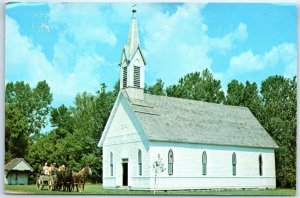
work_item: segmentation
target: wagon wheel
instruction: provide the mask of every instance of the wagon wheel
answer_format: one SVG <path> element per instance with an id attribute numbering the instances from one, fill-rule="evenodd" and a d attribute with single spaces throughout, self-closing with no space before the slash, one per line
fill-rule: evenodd
<path id="1" fill-rule="evenodd" d="M 40 190 L 40 186 L 39 179 L 37 179 L 36 182 L 36 187 L 39 191 Z"/>
<path id="2" fill-rule="evenodd" d="M 42 190 L 43 186 L 43 180 L 40 178 L 38 178 L 36 182 L 36 186 L 38 190 Z"/>
<path id="3" fill-rule="evenodd" d="M 51 191 L 54 189 L 54 182 L 53 178 L 50 178 L 48 182 L 48 190 Z"/>

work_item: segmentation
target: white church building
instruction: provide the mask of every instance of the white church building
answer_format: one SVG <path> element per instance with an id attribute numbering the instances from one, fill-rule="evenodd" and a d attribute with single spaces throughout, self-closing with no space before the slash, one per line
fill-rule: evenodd
<path id="1" fill-rule="evenodd" d="M 146 64 L 140 46 L 137 22 L 135 14 L 137 10 L 133 10 L 128 40 L 122 51 L 120 63 L 120 91 L 107 122 L 98 146 L 103 148 L 103 188 L 121 188 L 153 190 L 155 185 L 155 173 L 153 166 L 159 155 L 164 165 L 165 171 L 157 175 L 157 190 L 232 188 L 276 188 L 275 161 L 274 149 L 279 147 L 261 125 L 248 108 L 183 99 L 164 96 L 157 96 L 144 93 L 144 68 Z"/>

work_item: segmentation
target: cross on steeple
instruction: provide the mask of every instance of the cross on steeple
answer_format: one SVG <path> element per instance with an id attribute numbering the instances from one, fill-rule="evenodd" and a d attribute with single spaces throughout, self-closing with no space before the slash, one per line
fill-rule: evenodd
<path id="1" fill-rule="evenodd" d="M 137 4 L 133 4 L 132 7 L 132 14 L 133 12 L 132 17 L 133 18 L 135 18 L 136 8 Z"/>

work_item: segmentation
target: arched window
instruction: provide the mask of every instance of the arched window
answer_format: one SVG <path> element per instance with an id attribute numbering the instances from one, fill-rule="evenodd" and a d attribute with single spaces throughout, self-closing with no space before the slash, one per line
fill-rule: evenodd
<path id="1" fill-rule="evenodd" d="M 202 155 L 202 174 L 205 175 L 207 174 L 207 156 L 205 150 Z"/>
<path id="2" fill-rule="evenodd" d="M 260 154 L 259 157 L 259 175 L 262 176 L 263 174 L 263 163 L 262 154 Z"/>
<path id="3" fill-rule="evenodd" d="M 138 66 L 134 66 L 134 87 L 140 88 L 140 67 Z"/>
<path id="4" fill-rule="evenodd" d="M 174 160 L 173 151 L 170 149 L 168 153 L 168 173 L 169 175 L 173 175 L 173 166 Z"/>
<path id="5" fill-rule="evenodd" d="M 127 86 L 127 67 L 123 67 L 123 88 L 126 88 Z"/>
<path id="6" fill-rule="evenodd" d="M 110 156 L 110 171 L 112 177 L 113 175 L 113 154 L 111 151 Z"/>
<path id="7" fill-rule="evenodd" d="M 236 163 L 237 165 L 236 158 L 236 154 L 235 151 L 232 155 L 232 175 L 235 176 L 236 174 Z"/>
<path id="8" fill-rule="evenodd" d="M 142 153 L 140 149 L 139 148 L 138 155 L 138 165 L 139 175 L 142 175 Z"/>

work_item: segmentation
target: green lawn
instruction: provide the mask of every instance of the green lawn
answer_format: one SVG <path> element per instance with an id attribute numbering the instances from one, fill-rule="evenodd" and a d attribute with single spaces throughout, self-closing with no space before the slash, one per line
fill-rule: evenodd
<path id="1" fill-rule="evenodd" d="M 297 190 L 291 189 L 274 189 L 272 190 L 217 190 L 213 190 L 209 191 L 205 190 L 183 191 L 160 191 L 156 194 L 163 195 L 295 195 Z M 32 194 L 81 194 L 83 193 L 74 192 L 52 191 L 48 191 L 48 189 L 44 187 L 45 188 L 41 190 L 37 190 L 35 185 L 5 185 L 5 193 Z M 153 191 L 132 191 L 117 189 L 119 190 L 113 190 L 103 189 L 101 185 L 93 184 L 86 184 L 86 186 L 84 194 L 122 194 L 126 195 L 130 194 L 141 195 L 153 194 Z"/>

